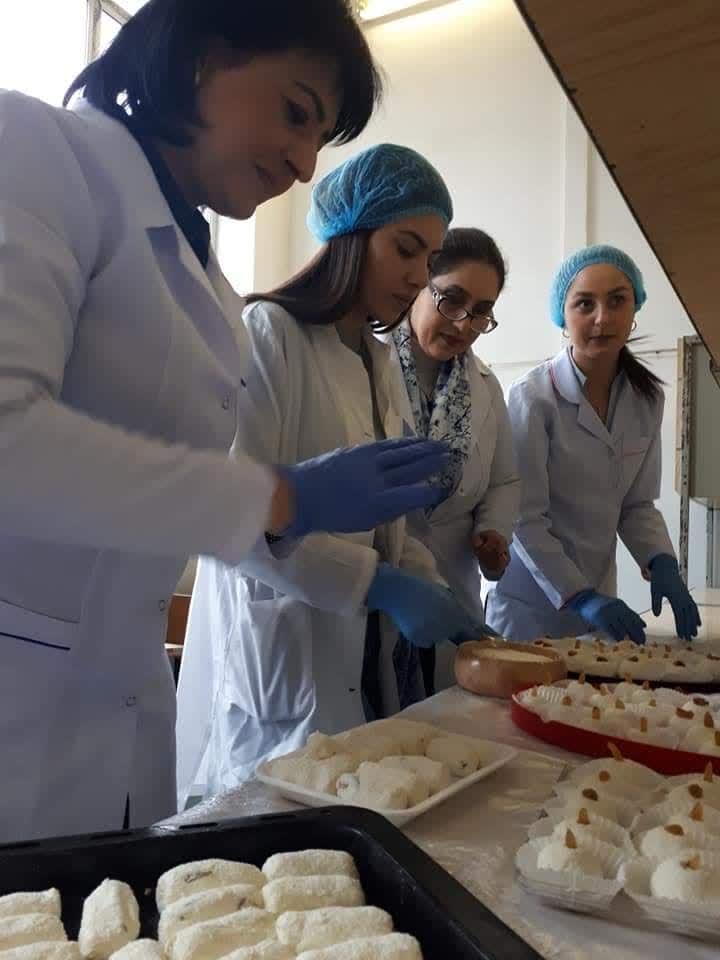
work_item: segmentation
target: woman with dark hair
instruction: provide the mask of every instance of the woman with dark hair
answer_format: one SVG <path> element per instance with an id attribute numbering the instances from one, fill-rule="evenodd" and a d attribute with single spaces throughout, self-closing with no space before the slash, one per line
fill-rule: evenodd
<path id="1" fill-rule="evenodd" d="M 302 746 L 311 731 L 335 733 L 398 710 L 400 688 L 405 682 L 402 635 L 412 647 L 428 647 L 447 638 L 472 637 L 478 629 L 439 579 L 431 553 L 406 533 L 404 519 L 351 535 L 318 534 L 306 537 L 291 555 L 271 554 L 262 544 L 235 568 L 205 557 L 198 566 L 178 690 L 178 783 L 180 807 L 193 794 L 210 795 L 250 777 L 261 760 Z M 243 317 L 253 346 L 254 364 L 248 379 L 249 412 L 240 426 L 239 443 L 260 459 L 283 463 L 318 455 L 337 446 L 414 433 L 403 382 L 390 363 L 390 348 L 372 334 L 393 325 L 426 283 L 428 258 L 439 249 L 453 211 L 447 188 L 435 169 L 413 150 L 386 144 L 361 152 L 322 179 L 314 189 L 308 225 L 324 246 L 315 259 L 292 280 L 270 293 L 252 297 Z"/>
<path id="2" fill-rule="evenodd" d="M 473 349 L 481 336 L 495 329 L 494 307 L 506 281 L 506 266 L 495 241 L 480 229 L 459 228 L 448 231 L 440 251 L 430 259 L 429 283 L 418 296 L 404 321 L 392 332 L 418 435 L 447 441 L 451 450 L 451 462 L 441 478 L 447 496 L 437 507 L 411 515 L 408 528 L 433 552 L 439 571 L 460 601 L 482 622 L 481 574 L 494 582 L 501 577 L 509 559 L 508 544 L 518 514 L 520 489 L 507 410 L 499 382 Z M 454 646 L 447 643 L 418 652 L 427 695 L 454 684 Z"/>
<path id="3" fill-rule="evenodd" d="M 403 442 L 334 452 L 317 461 L 274 468 L 255 462 L 238 447 L 233 461 L 226 456 L 248 402 L 243 394 L 251 353 L 240 317 L 242 304 L 218 269 L 201 204 L 230 217 L 248 218 L 259 204 L 313 175 L 318 150 L 326 143 L 350 141 L 365 127 L 381 89 L 365 39 L 344 0 L 151 0 L 122 29 L 108 50 L 79 76 L 68 93 L 81 93 L 66 110 L 14 93 L 0 93 L 0 625 L 0 754 L 4 761 L 0 796 L 0 842 L 149 823 L 174 811 L 174 686 L 163 644 L 168 602 L 188 554 L 203 553 L 237 563 L 265 531 L 285 535 L 285 543 L 312 530 L 363 530 L 437 498 L 437 492 L 420 481 L 444 461 L 435 448 Z"/>
<path id="4" fill-rule="evenodd" d="M 638 312 L 647 299 L 642 275 L 633 260 L 623 251 L 605 244 L 583 249 L 565 260 L 555 276 L 550 297 L 551 318 L 569 340 L 569 346 L 554 358 L 533 369 L 510 388 L 509 407 L 523 487 L 520 518 L 511 547 L 511 561 L 502 581 L 488 599 L 488 621 L 513 641 L 528 641 L 541 636 L 576 636 L 593 629 L 605 632 L 611 640 L 644 642 L 646 623 L 616 595 L 616 544 L 619 535 L 651 584 L 652 611 L 658 616 L 664 596 L 671 602 L 678 636 L 691 640 L 700 624 L 699 612 L 682 579 L 664 520 L 654 503 L 661 489 L 661 429 L 664 401 L 661 381 L 633 355 L 627 344 Z"/>

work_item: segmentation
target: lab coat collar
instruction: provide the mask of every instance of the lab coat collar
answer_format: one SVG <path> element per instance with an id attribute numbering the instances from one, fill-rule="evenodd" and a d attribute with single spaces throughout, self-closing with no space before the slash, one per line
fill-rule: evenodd
<path id="1" fill-rule="evenodd" d="M 471 400 L 471 426 L 473 438 L 477 439 L 481 434 L 483 424 L 490 412 L 492 405 L 492 397 L 486 378 L 490 375 L 491 371 L 475 354 L 468 353 L 467 369 Z"/>
<path id="2" fill-rule="evenodd" d="M 103 158 L 106 165 L 110 165 L 119 182 L 132 184 L 133 200 L 133 212 L 145 228 L 172 226 L 176 228 L 176 223 L 160 188 L 151 166 L 138 142 L 122 123 L 92 105 L 83 97 L 71 103 L 70 110 L 100 133 L 104 140 Z"/>
<path id="3" fill-rule="evenodd" d="M 387 395 L 387 385 L 391 367 L 391 346 L 390 342 L 379 339 L 373 332 L 369 324 L 363 332 L 363 337 L 373 362 L 373 366 L 374 374 L 384 393 Z"/>
<path id="4" fill-rule="evenodd" d="M 204 290 L 222 316 L 222 323 L 233 322 L 240 314 L 242 305 L 223 276 L 214 253 L 211 248 L 207 271 L 202 266 L 184 234 L 176 222 L 159 185 L 153 169 L 138 142 L 122 123 L 96 108 L 83 98 L 79 98 L 71 104 L 70 110 L 96 131 L 101 138 L 103 164 L 111 173 L 113 182 L 124 185 L 132 197 L 132 214 L 148 234 L 153 250 L 169 245 L 185 269 Z M 227 362 L 234 365 L 237 361 L 237 345 L 233 337 L 227 337 Z M 218 335 L 225 336 L 227 331 L 218 330 Z"/>
<path id="5" fill-rule="evenodd" d="M 350 412 L 348 408 L 348 391 L 353 383 L 362 382 L 364 392 L 367 376 L 361 356 L 343 343 L 335 324 L 317 325 L 310 324 L 307 329 L 308 335 L 315 346 L 319 362 L 324 370 L 336 407 L 346 418 L 348 437 L 353 437 Z M 369 327 L 361 334 L 371 356 L 373 368 L 373 376 L 379 410 L 387 437 L 394 437 L 403 434 L 402 419 L 396 407 L 396 396 L 390 378 L 390 349 L 388 344 L 377 341 Z"/>
<path id="6" fill-rule="evenodd" d="M 550 376 L 555 388 L 560 395 L 569 402 L 578 406 L 578 424 L 613 449 L 614 443 L 610 434 L 587 399 L 582 386 L 576 374 L 570 353 L 569 346 L 551 361 L 550 370 Z"/>
<path id="7" fill-rule="evenodd" d="M 491 374 L 491 370 L 471 348 L 468 352 L 468 356 L 469 366 L 474 366 L 482 376 L 488 376 Z"/>
<path id="8" fill-rule="evenodd" d="M 554 387 L 568 402 L 579 405 L 586 400 L 581 384 L 575 372 L 569 346 L 553 358 L 550 367 L 550 374 Z"/>

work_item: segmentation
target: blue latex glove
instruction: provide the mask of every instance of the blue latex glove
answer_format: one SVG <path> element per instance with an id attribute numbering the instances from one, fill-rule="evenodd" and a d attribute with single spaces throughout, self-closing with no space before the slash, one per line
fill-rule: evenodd
<path id="1" fill-rule="evenodd" d="M 651 592 L 652 610 L 655 616 L 660 616 L 663 598 L 667 597 L 672 608 L 675 620 L 677 636 L 689 640 L 697 634 L 701 621 L 698 609 L 679 573 L 678 563 L 674 557 L 666 554 L 660 554 L 653 558 L 649 565 L 651 577 Z"/>
<path id="2" fill-rule="evenodd" d="M 430 647 L 444 640 L 450 640 L 459 643 L 476 638 L 484 628 L 468 615 L 448 590 L 437 584 L 413 575 L 404 570 L 380 563 L 367 596 L 367 609 L 383 611 L 393 620 L 400 633 L 411 643 L 418 647 Z"/>
<path id="3" fill-rule="evenodd" d="M 620 642 L 627 636 L 637 644 L 644 644 L 646 623 L 623 601 L 599 593 L 594 590 L 589 589 L 580 592 L 569 601 L 568 605 L 590 625 L 610 635 L 615 641 Z"/>
<path id="4" fill-rule="evenodd" d="M 341 448 L 292 466 L 279 468 L 292 487 L 295 500 L 295 517 L 283 535 L 290 537 L 299 537 L 314 531 L 346 532 L 365 531 L 412 511 L 436 505 L 447 493 L 422 481 L 444 469 L 449 461 L 449 448 L 444 442 L 414 438 L 399 438 L 348 448 Z"/>

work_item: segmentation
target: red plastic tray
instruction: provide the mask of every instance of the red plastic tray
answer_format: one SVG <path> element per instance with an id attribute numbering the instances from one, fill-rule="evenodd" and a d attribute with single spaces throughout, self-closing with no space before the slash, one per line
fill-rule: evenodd
<path id="1" fill-rule="evenodd" d="M 657 746 L 649 745 L 603 734 L 555 721 L 546 722 L 534 712 L 525 707 L 513 696 L 511 703 L 511 717 L 516 726 L 532 736 L 572 752 L 600 758 L 609 756 L 608 743 L 612 742 L 616 744 L 624 757 L 640 763 L 662 774 L 677 775 L 704 771 L 708 762 L 712 763 L 714 772 L 720 776 L 720 757 L 713 757 Z"/>

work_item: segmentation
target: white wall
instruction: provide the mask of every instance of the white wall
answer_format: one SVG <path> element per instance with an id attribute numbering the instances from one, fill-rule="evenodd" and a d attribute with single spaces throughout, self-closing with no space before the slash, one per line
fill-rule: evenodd
<path id="1" fill-rule="evenodd" d="M 446 6 L 368 29 L 372 49 L 389 77 L 386 103 L 360 139 L 347 147 L 327 150 L 320 157 L 317 178 L 355 151 L 384 140 L 406 144 L 420 151 L 437 166 L 449 185 L 456 209 L 455 225 L 480 225 L 493 234 L 510 262 L 508 287 L 497 314 L 501 327 L 483 344 L 486 360 L 533 360 L 535 356 L 517 335 L 516 317 L 533 329 L 536 351 L 550 355 L 557 349 L 558 334 L 543 318 L 548 276 L 562 254 L 562 200 L 565 97 L 510 0 L 459 0 Z M 293 195 L 291 266 L 295 269 L 308 259 L 316 246 L 303 225 L 310 191 L 301 187 Z"/>
<path id="2" fill-rule="evenodd" d="M 668 382 L 665 419 L 663 425 L 664 469 L 661 505 L 676 543 L 679 524 L 679 499 L 674 492 L 676 338 L 693 332 L 682 307 L 511 0 L 458 0 L 446 6 L 368 29 L 368 40 L 389 78 L 386 102 L 361 139 L 348 147 L 322 152 L 316 179 L 352 153 L 368 145 L 389 140 L 410 145 L 426 155 L 445 176 L 455 201 L 456 225 L 479 225 L 495 236 L 509 263 L 509 283 L 497 309 L 499 330 L 477 343 L 484 359 L 492 365 L 504 386 L 561 347 L 563 340 L 547 318 L 547 292 L 554 269 L 565 254 L 585 244 L 603 241 L 623 247 L 637 260 L 645 275 L 650 299 L 639 315 L 639 333 L 650 337 L 638 349 L 663 351 L 653 359 L 653 368 Z M 304 226 L 310 188 L 299 186 L 290 195 L 288 217 L 281 223 L 290 230 L 287 248 L 275 240 L 264 247 L 264 254 L 277 260 L 264 268 L 279 279 L 300 267 L 317 248 Z M 639 610 L 649 606 L 648 588 L 622 547 L 619 555 L 620 593 Z M 704 584 L 705 553 L 704 510 L 692 508 L 690 580 L 693 585 Z"/>
<path id="3" fill-rule="evenodd" d="M 227 279 L 238 293 L 245 294 L 252 289 L 258 251 L 257 242 L 259 231 L 256 217 L 241 221 L 220 216 L 218 223 L 217 250 L 219 263 Z"/>
<path id="4" fill-rule="evenodd" d="M 264 205 L 256 212 L 255 256 L 253 291 L 268 291 L 288 279 L 292 271 L 290 259 L 291 246 L 290 235 L 294 198 L 291 193 L 276 198 Z"/>

